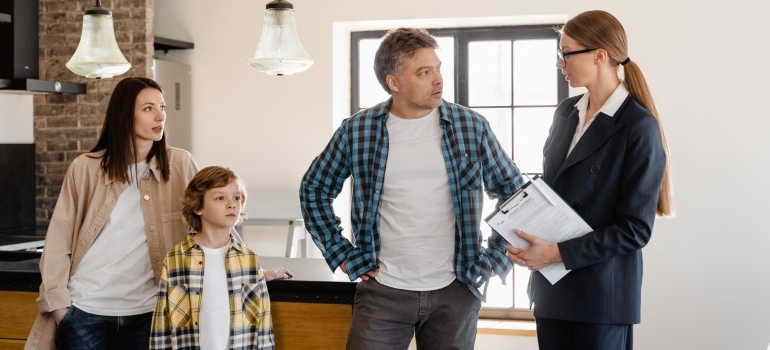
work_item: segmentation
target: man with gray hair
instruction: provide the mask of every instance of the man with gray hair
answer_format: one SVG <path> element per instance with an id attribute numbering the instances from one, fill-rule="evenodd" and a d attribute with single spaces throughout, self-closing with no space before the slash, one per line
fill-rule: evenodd
<path id="1" fill-rule="evenodd" d="M 342 122 L 326 147 L 312 163 L 302 180 L 300 191 L 302 212 L 307 228 L 331 269 L 341 268 L 353 281 L 359 276 L 347 349 L 407 349 L 414 335 L 418 348 L 469 349 L 474 348 L 478 315 L 489 279 L 497 273 L 504 281 L 512 266 L 506 255 L 504 239 L 494 231 L 484 247 L 480 230 L 483 186 L 489 196 L 503 201 L 524 184 L 519 170 L 503 150 L 484 118 L 471 109 L 442 100 L 443 81 L 436 40 L 424 29 L 401 28 L 388 31 L 376 54 L 374 68 L 379 82 L 391 96 L 389 100 L 360 112 Z M 332 203 L 348 177 L 352 177 L 351 219 L 355 246 L 341 234 L 340 218 L 334 214 Z"/>

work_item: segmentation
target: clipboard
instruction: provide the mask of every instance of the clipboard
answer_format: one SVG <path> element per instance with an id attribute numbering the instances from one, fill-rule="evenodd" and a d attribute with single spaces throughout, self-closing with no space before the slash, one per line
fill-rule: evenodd
<path id="1" fill-rule="evenodd" d="M 506 239 L 512 246 L 523 249 L 529 248 L 529 243 L 515 234 L 513 229 L 518 229 L 551 242 L 556 243 L 581 236 L 593 230 L 575 211 L 538 176 L 535 176 L 518 190 L 485 219 L 488 225 Z M 555 284 L 569 272 L 562 263 L 555 263 L 539 271 L 551 284 Z"/>

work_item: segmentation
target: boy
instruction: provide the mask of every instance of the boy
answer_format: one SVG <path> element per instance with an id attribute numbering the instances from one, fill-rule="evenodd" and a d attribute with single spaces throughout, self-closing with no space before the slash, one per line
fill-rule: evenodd
<path id="1" fill-rule="evenodd" d="M 269 296 L 264 275 L 256 255 L 236 239 L 233 227 L 244 214 L 242 210 L 246 200 L 246 193 L 240 180 L 234 172 L 226 168 L 211 166 L 203 169 L 196 174 L 187 187 L 183 204 L 182 214 L 195 232 L 188 234 L 184 240 L 170 251 L 164 263 L 151 330 L 150 349 L 275 349 Z"/>

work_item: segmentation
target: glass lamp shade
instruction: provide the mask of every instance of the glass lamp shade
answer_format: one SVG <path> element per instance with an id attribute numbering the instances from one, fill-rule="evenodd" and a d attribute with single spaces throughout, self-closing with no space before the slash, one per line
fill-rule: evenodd
<path id="1" fill-rule="evenodd" d="M 307 70 L 314 62 L 308 55 L 300 43 L 296 28 L 294 11 L 290 4 L 282 0 L 278 0 L 268 4 L 265 13 L 262 35 L 255 53 L 246 63 L 258 71 L 272 75 L 289 75 Z M 279 6 L 271 6 L 277 2 Z"/>
<path id="2" fill-rule="evenodd" d="M 83 18 L 83 28 L 79 44 L 72 58 L 67 62 L 66 67 L 76 74 L 90 78 L 110 78 L 124 73 L 130 69 L 131 65 L 123 55 L 118 46 L 115 36 L 111 11 L 105 9 L 97 3 L 97 7 L 87 10 Z"/>

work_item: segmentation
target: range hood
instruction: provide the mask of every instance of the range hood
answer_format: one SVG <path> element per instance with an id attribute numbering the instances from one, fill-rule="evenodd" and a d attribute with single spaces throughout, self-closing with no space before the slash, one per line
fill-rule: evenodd
<path id="1" fill-rule="evenodd" d="M 39 0 L 2 0 L 0 4 L 0 93 L 19 93 L 23 94 L 52 93 L 86 94 L 86 84 L 45 80 L 39 80 Z"/>

